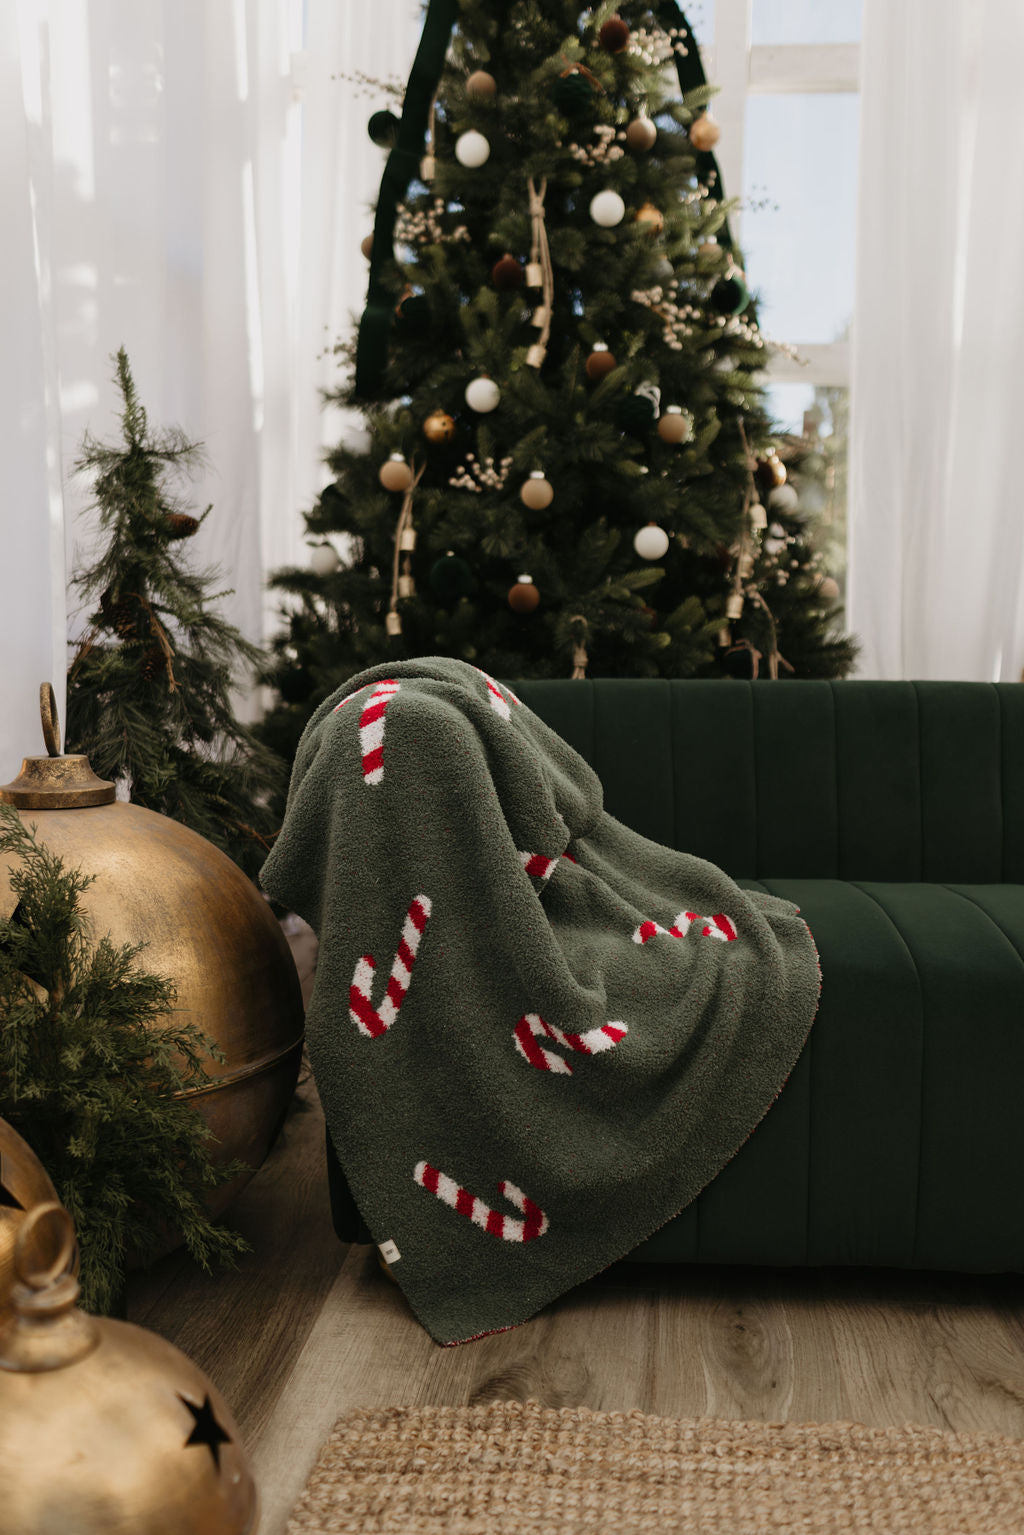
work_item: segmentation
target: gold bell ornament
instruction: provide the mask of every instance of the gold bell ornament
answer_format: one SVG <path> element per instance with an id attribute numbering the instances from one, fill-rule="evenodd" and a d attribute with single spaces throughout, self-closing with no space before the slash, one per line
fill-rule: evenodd
<path id="1" fill-rule="evenodd" d="M 241 1159 L 254 1171 L 264 1159 L 295 1088 L 303 1045 L 304 1015 L 299 982 L 290 950 L 266 900 L 236 865 L 214 845 L 179 822 L 136 805 L 116 801 L 114 784 L 96 777 L 85 755 L 62 755 L 53 687 L 45 683 L 39 693 L 46 755 L 25 757 L 18 778 L 0 788 L 0 803 L 12 805 L 35 827 L 39 841 L 70 867 L 81 867 L 94 878 L 81 900 L 96 937 L 108 935 L 115 946 L 145 944 L 146 968 L 173 979 L 177 994 L 176 1009 L 212 1039 L 225 1059 L 202 1062 L 213 1083 L 187 1094 L 213 1133 L 211 1156 L 219 1164 Z M 220 1215 L 251 1174 L 245 1173 L 212 1191 L 206 1201 L 212 1216 Z M 10 864 L 0 858 L 0 916 L 10 919 L 18 901 L 9 884 Z"/>
<path id="2" fill-rule="evenodd" d="M 17 1237 L 28 1212 L 37 1204 L 59 1201 L 57 1192 L 43 1165 L 25 1141 L 6 1120 L 0 1119 L 0 1331 L 10 1316 L 10 1297 L 14 1284 L 14 1250 Z M 73 1273 L 78 1271 L 77 1244 L 72 1261 Z"/>
<path id="3" fill-rule="evenodd" d="M 13 1314 L 0 1332 L 0 1528 L 23 1535 L 46 1535 L 59 1531 L 88 1535 L 246 1535 L 258 1524 L 258 1499 L 235 1424 L 223 1398 L 204 1374 L 178 1348 L 132 1324 L 89 1316 L 76 1307 L 80 1286 L 67 1268 L 76 1242 L 71 1217 L 58 1203 L 44 1203 L 27 1214 L 15 1248 L 16 1283 L 12 1297 Z"/>

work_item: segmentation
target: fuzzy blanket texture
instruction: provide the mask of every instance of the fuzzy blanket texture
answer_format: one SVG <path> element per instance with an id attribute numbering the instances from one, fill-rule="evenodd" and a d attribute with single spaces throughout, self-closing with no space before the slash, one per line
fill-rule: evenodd
<path id="1" fill-rule="evenodd" d="M 820 980 L 814 941 L 792 903 L 741 889 L 714 865 L 644 839 L 604 812 L 600 780 L 581 757 L 502 685 L 465 662 L 433 657 L 379 666 L 354 677 L 316 710 L 297 750 L 284 826 L 261 875 L 266 891 L 310 922 L 321 943 L 307 1029 L 311 1061 L 333 1143 L 362 1215 L 417 1317 L 435 1340 L 446 1345 L 512 1326 L 624 1255 L 688 1204 L 736 1152 L 774 1101 L 801 1051 L 816 1011 Z"/>

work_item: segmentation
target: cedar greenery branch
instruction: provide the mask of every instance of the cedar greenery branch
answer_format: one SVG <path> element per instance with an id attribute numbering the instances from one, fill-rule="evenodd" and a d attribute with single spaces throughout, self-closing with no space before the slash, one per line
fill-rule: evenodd
<path id="1" fill-rule="evenodd" d="M 138 396 L 124 348 L 113 359 L 121 401 L 121 442 L 106 444 L 87 434 L 75 469 L 92 475 L 102 543 L 71 584 L 91 608 L 88 629 L 76 647 L 68 675 L 67 728 L 68 750 L 87 754 L 97 775 L 127 785 L 133 803 L 177 819 L 215 844 L 254 877 L 271 845 L 277 824 L 269 803 L 282 787 L 285 766 L 235 715 L 230 689 L 265 660 L 262 652 L 219 614 L 215 605 L 230 592 L 213 590 L 217 572 L 194 568 L 183 551 L 212 508 L 197 516 L 175 491 L 175 480 L 191 475 L 202 461 L 201 447 L 177 429 L 153 431 Z"/>
<path id="2" fill-rule="evenodd" d="M 92 940 L 81 898 L 94 879 L 47 849 L 13 807 L 0 805 L 0 855 L 11 862 L 10 883 L 18 903 L 11 919 L 0 923 L 0 1112 L 39 1156 L 75 1222 L 80 1242 L 83 1306 L 104 1313 L 117 1306 L 129 1252 L 145 1256 L 164 1243 L 169 1232 L 179 1234 L 192 1257 L 208 1272 L 214 1262 L 230 1262 L 248 1246 L 239 1235 L 212 1223 L 202 1202 L 208 1189 L 246 1169 L 238 1163 L 217 1169 L 208 1153 L 209 1128 L 182 1094 L 210 1082 L 202 1059 L 222 1059 L 214 1044 L 195 1026 L 174 1013 L 174 982 L 140 968 L 141 945 L 115 946 L 108 937 Z"/>

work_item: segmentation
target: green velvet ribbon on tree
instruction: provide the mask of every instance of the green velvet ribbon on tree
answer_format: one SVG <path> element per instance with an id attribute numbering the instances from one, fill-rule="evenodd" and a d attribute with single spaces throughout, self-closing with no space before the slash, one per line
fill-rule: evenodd
<path id="1" fill-rule="evenodd" d="M 654 8 L 658 20 L 664 29 L 683 28 L 688 46 L 685 55 L 675 54 L 677 75 L 682 96 L 708 84 L 695 37 L 677 0 L 661 0 Z M 700 182 L 716 193 L 720 201 L 725 201 L 725 191 L 717 161 L 711 151 L 698 151 L 696 157 L 696 173 Z M 726 219 L 716 237 L 720 246 L 732 253 L 733 247 L 732 237 Z"/>
<path id="2" fill-rule="evenodd" d="M 431 0 L 406 91 L 396 143 L 388 156 L 376 208 L 366 308 L 360 321 L 356 358 L 355 395 L 365 399 L 374 399 L 379 389 L 387 359 L 389 337 L 394 315 L 395 293 L 384 275 L 393 258 L 393 237 L 397 208 L 411 182 L 419 173 L 430 107 L 441 75 L 449 42 L 458 12 L 457 0 Z"/>

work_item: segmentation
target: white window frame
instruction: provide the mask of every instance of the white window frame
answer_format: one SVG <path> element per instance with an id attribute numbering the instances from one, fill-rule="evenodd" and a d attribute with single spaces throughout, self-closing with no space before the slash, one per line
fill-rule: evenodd
<path id="1" fill-rule="evenodd" d="M 744 184 L 747 97 L 753 94 L 860 92 L 860 43 L 752 45 L 752 0 L 715 0 L 715 47 L 701 51 L 707 79 L 719 87 L 712 109 L 723 130 L 715 150 L 727 196 L 740 197 Z M 798 359 L 777 351 L 765 372 L 772 383 L 796 382 L 813 386 L 850 388 L 849 342 L 845 340 L 820 344 L 801 342 L 800 337 L 777 337 L 779 341 L 798 348 Z M 742 207 L 731 213 L 730 224 L 737 246 L 742 249 Z"/>

